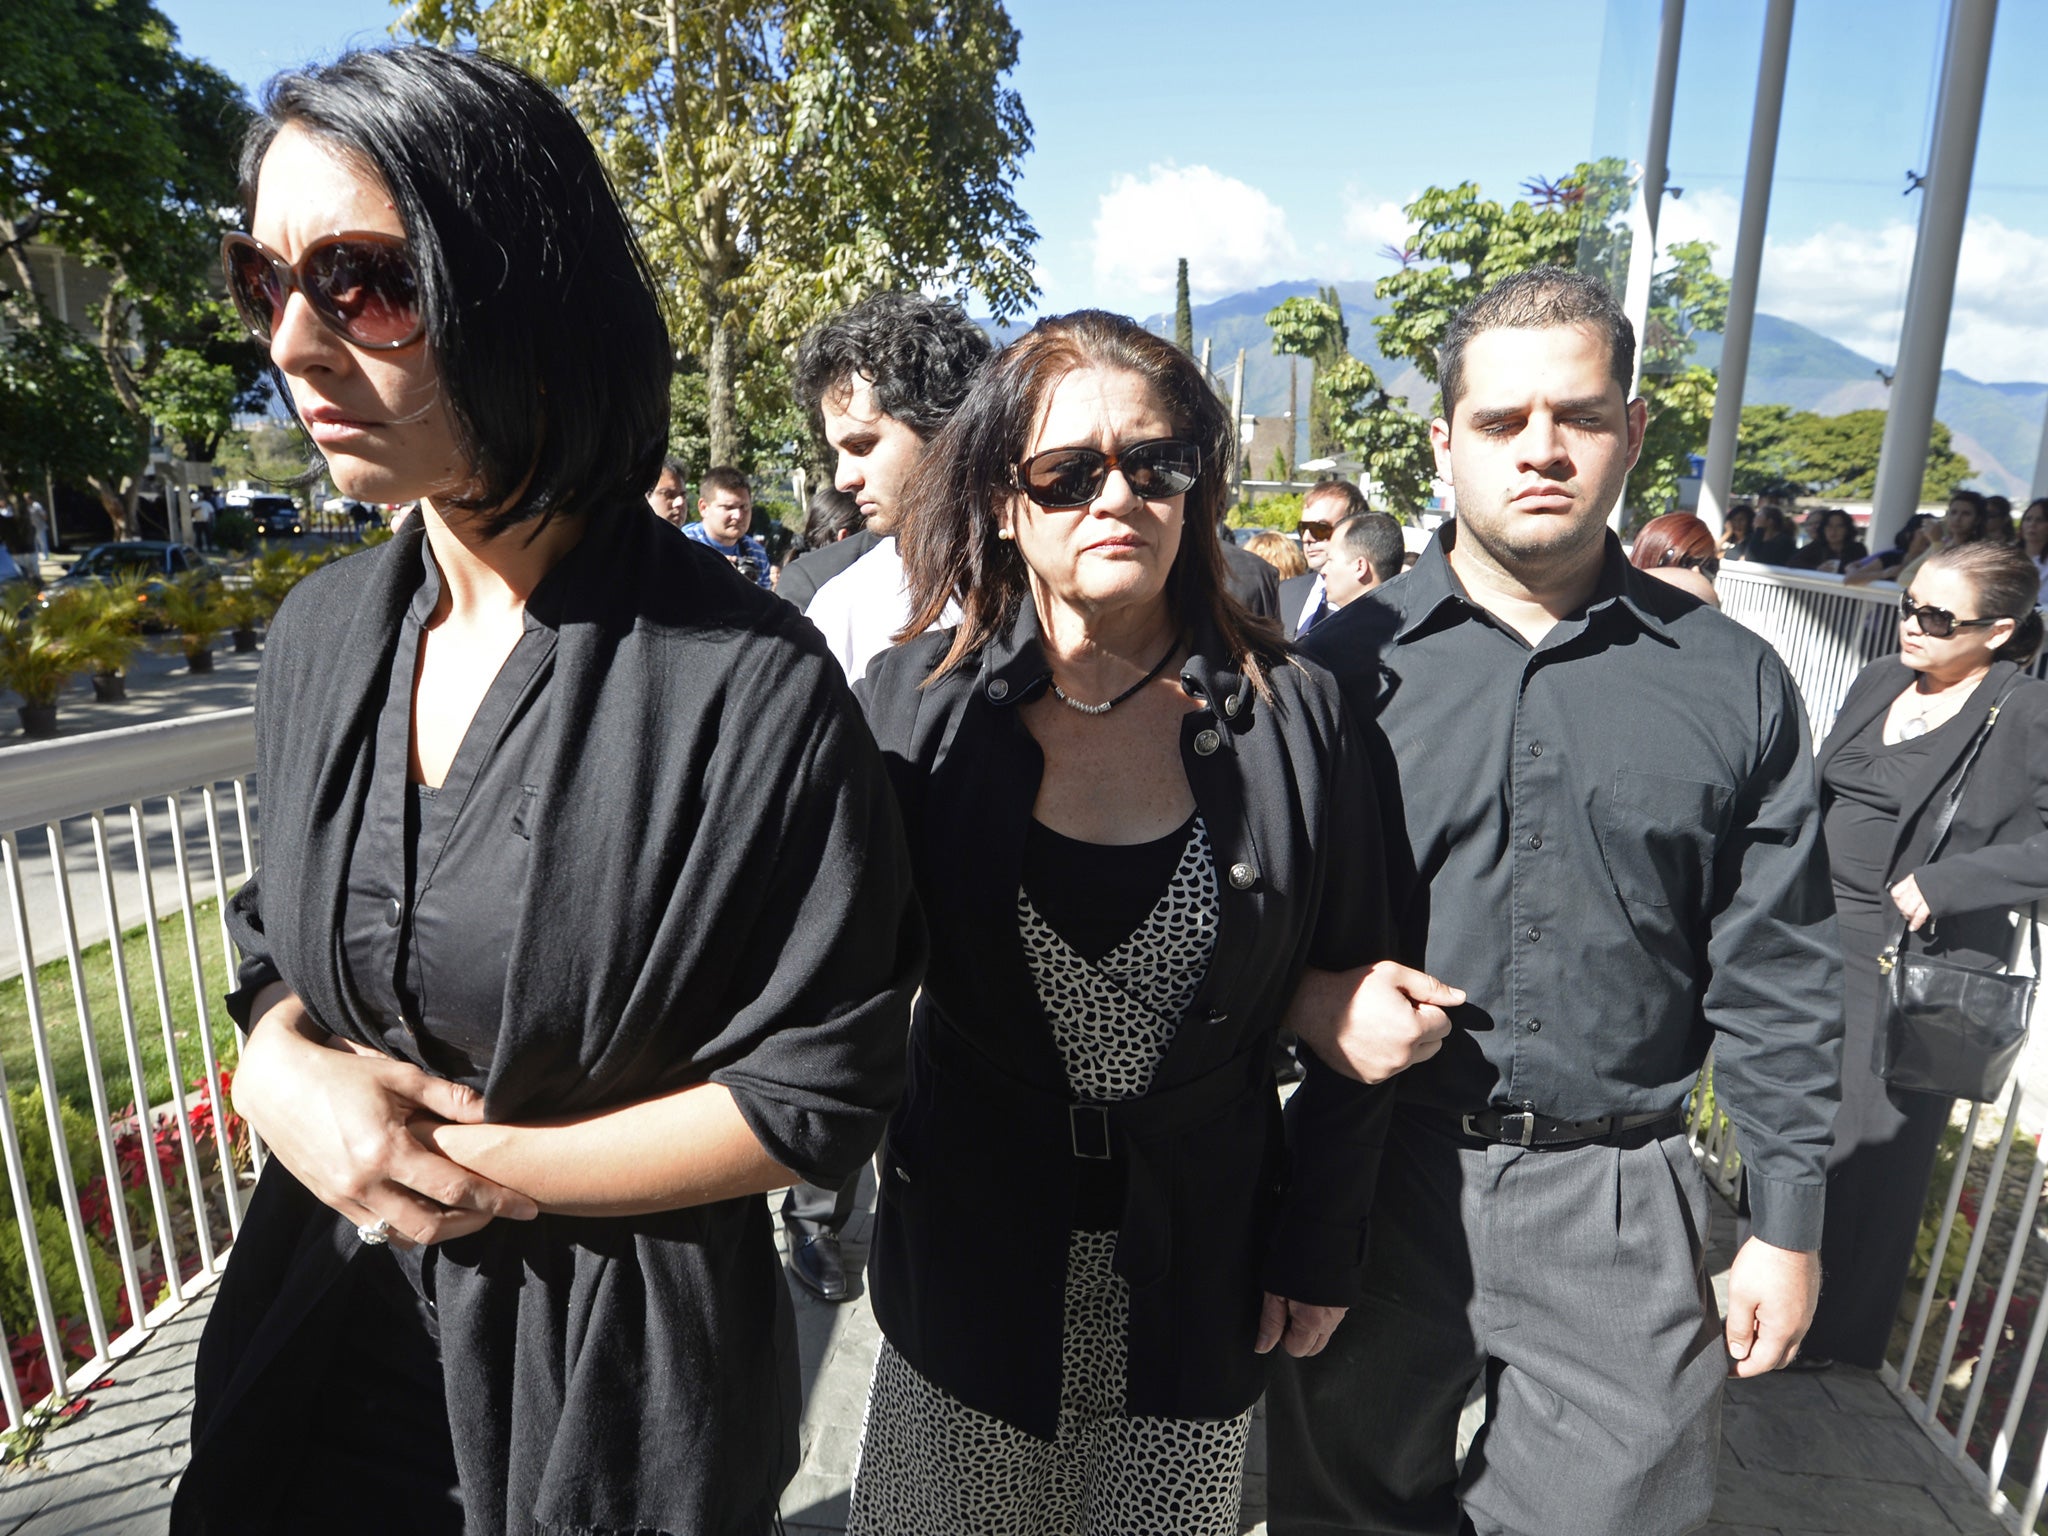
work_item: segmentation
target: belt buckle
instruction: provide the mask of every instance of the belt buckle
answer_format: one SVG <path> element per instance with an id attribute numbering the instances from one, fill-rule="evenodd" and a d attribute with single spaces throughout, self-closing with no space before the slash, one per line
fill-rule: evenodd
<path id="1" fill-rule="evenodd" d="M 1527 1149 L 1532 1146 L 1538 1117 L 1532 1110 L 1505 1111 L 1501 1117 L 1501 1134 L 1500 1139 L 1503 1144 L 1513 1143 Z M 1520 1121 L 1519 1132 L 1514 1124 Z"/>
<path id="2" fill-rule="evenodd" d="M 1073 1155 L 1077 1158 L 1091 1160 L 1110 1160 L 1112 1156 L 1107 1106 L 1075 1103 L 1069 1105 L 1070 1135 Z"/>

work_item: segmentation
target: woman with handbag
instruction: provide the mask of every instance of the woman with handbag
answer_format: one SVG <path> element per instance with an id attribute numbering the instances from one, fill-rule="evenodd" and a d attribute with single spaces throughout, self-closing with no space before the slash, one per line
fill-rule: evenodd
<path id="1" fill-rule="evenodd" d="M 1920 569 L 1901 600 L 1900 655 L 1873 661 L 1854 682 L 1817 760 L 1846 970 L 1842 1099 L 1831 1157 L 1823 1247 L 1824 1289 L 1802 1356 L 1810 1367 L 1833 1359 L 1868 1368 L 1881 1366 L 1896 1316 L 1936 1150 L 1954 1100 L 1926 1077 L 1876 1065 L 1879 1045 L 1894 1062 L 1911 1048 L 1890 979 L 1896 965 L 1924 959 L 1988 970 L 2001 969 L 2015 948 L 2011 910 L 2048 895 L 2048 688 L 2021 672 L 2044 638 L 2033 563 L 2014 547 L 1973 542 L 1938 550 Z"/>

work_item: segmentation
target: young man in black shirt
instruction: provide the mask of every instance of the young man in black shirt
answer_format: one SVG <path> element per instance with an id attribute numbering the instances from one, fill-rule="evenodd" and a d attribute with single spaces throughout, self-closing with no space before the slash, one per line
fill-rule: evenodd
<path id="1" fill-rule="evenodd" d="M 1282 1362 L 1271 1393 L 1271 1527 L 1276 1536 L 1473 1530 L 1483 1536 L 1674 1536 L 1705 1521 L 1713 1499 L 1721 1380 L 1776 1370 L 1795 1355 L 1818 1295 L 1824 1160 L 1839 1089 L 1839 962 L 1806 719 L 1789 675 L 1767 644 L 1695 600 L 1631 570 L 1605 523 L 1641 446 L 1646 408 L 1628 397 L 1634 336 L 1610 293 L 1588 277 L 1543 268 L 1505 280 L 1453 319 L 1440 354 L 1446 417 L 1431 424 L 1439 472 L 1455 486 L 1457 515 L 1408 575 L 1316 626 L 1303 649 L 1339 675 L 1352 708 L 1384 732 L 1380 785 L 1403 960 L 1466 992 L 1441 1052 L 1403 1072 L 1368 1232 L 1365 1278 L 1348 1318 L 1320 1358 Z M 1755 1224 L 1733 1265 L 1725 1330 L 1703 1276 L 1707 1197 L 1679 1111 L 1711 1044 L 1719 1098 L 1739 1127 Z M 1342 1029 L 1304 1037 L 1340 1070 L 1374 1034 L 1415 1024 L 1358 1010 Z M 1454 1430 L 1468 1394 L 1483 1381 L 1489 1419 L 1460 1470 Z"/>

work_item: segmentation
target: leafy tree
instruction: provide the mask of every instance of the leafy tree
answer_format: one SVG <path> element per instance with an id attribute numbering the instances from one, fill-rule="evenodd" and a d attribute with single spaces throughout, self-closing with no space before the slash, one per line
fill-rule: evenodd
<path id="1" fill-rule="evenodd" d="M 39 489 L 47 478 L 73 483 L 93 483 L 140 459 L 147 446 L 145 427 L 114 394 L 101 355 L 84 337 L 45 312 L 37 315 L 33 301 L 22 294 L 0 294 L 0 321 L 10 333 L 0 352 L 0 496 L 17 484 Z"/>
<path id="2" fill-rule="evenodd" d="M 1403 210 L 1413 228 L 1398 269 L 1375 287 L 1390 309 L 1374 322 L 1383 355 L 1407 359 L 1430 381 L 1437 381 L 1436 353 L 1453 314 L 1503 277 L 1543 264 L 1592 272 L 1619 289 L 1630 248 L 1626 216 L 1631 190 L 1623 162 L 1609 159 L 1581 164 L 1559 181 L 1534 179 L 1524 185 L 1525 198 L 1504 206 L 1482 198 L 1476 183 L 1426 190 Z M 1643 393 L 1651 419 L 1642 457 L 1630 480 L 1630 499 L 1647 510 L 1663 510 L 1673 502 L 1687 458 L 1703 447 L 1713 404 L 1713 373 L 1690 362 L 1698 331 L 1720 329 L 1726 318 L 1727 284 L 1710 270 L 1711 245 L 1692 241 L 1669 248 L 1665 266 L 1653 275 L 1650 312 L 1641 339 Z"/>
<path id="3" fill-rule="evenodd" d="M 1175 336 L 1176 344 L 1186 353 L 1192 356 L 1194 352 L 1194 336 L 1187 260 L 1183 257 L 1178 259 L 1176 285 Z"/>
<path id="4" fill-rule="evenodd" d="M 236 398 L 254 387 L 262 361 L 246 346 L 220 349 L 218 317 L 205 312 L 224 212 L 236 202 L 236 155 L 249 112 L 237 86 L 218 70 L 178 52 L 176 30 L 150 0 L 10 0 L 0 8 L 0 247 L 18 289 L 35 301 L 20 317 L 31 328 L 50 323 L 51 305 L 27 253 L 32 242 L 45 242 L 107 274 L 109 281 L 89 324 L 111 394 L 136 423 L 128 459 L 73 469 L 97 490 L 119 533 L 127 532 L 135 492 L 120 495 L 120 479 L 139 481 L 154 395 L 180 414 L 179 434 L 225 425 L 218 411 L 198 404 L 203 395 L 216 401 L 231 377 Z"/>
<path id="5" fill-rule="evenodd" d="M 1003 82 L 1017 60 L 1018 33 L 998 0 L 538 0 L 401 0 L 404 26 L 435 42 L 471 41 L 525 66 L 562 93 L 596 141 L 661 280 L 679 343 L 703 372 L 708 457 L 747 466 L 741 379 L 754 364 L 783 352 L 810 324 L 855 298 L 890 286 L 980 293 L 994 318 L 1015 317 L 1037 293 L 1028 256 L 1036 234 L 1012 191 L 1032 130 L 1019 96 Z"/>
<path id="6" fill-rule="evenodd" d="M 1293 297 L 1283 301 L 1265 316 L 1277 353 L 1335 359 L 1317 366 L 1310 409 L 1323 408 L 1333 444 L 1359 457 L 1388 510 L 1411 514 L 1420 511 L 1430 501 L 1434 461 L 1425 421 L 1384 387 L 1372 367 L 1348 353 L 1348 332 L 1335 289 L 1327 289 L 1317 298 Z"/>
<path id="7" fill-rule="evenodd" d="M 1860 501 L 1873 496 L 1886 412 L 1872 408 L 1831 417 L 1772 403 L 1744 407 L 1732 482 L 1733 493 L 1742 496 L 1811 496 Z M 1974 470 L 1967 459 L 1953 450 L 1951 430 L 1937 420 L 1933 426 L 1921 493 L 1922 501 L 1943 502 Z"/>

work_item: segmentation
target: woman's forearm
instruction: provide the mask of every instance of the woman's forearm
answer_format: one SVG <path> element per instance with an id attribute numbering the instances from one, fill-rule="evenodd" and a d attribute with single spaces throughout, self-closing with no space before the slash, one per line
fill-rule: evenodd
<path id="1" fill-rule="evenodd" d="M 585 1216 L 620 1216 L 646 1214 L 757 1194 L 797 1181 L 763 1149 L 725 1086 L 699 1083 L 618 1108 L 571 1119 L 515 1124 L 439 1125 L 420 1133 L 442 1155 L 493 1182 L 531 1197 L 545 1213 Z"/>

